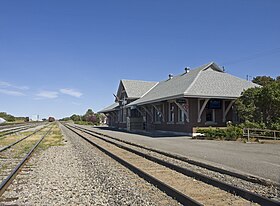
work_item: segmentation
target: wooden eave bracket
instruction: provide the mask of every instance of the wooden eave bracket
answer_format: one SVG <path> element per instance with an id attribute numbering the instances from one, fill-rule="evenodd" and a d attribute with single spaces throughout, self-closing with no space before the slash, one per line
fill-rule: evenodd
<path id="1" fill-rule="evenodd" d="M 201 122 L 201 116 L 207 104 L 210 99 L 208 98 L 209 99 L 205 99 L 203 104 L 201 108 L 200 107 L 200 99 L 198 99 L 198 118 L 197 122 Z"/>
<path id="2" fill-rule="evenodd" d="M 156 105 L 152 104 L 152 105 L 156 110 L 156 111 L 160 113 L 162 117 L 162 121 L 165 122 L 165 119 L 163 114 L 158 108 Z"/>
<path id="3" fill-rule="evenodd" d="M 230 109 L 235 101 L 236 100 L 231 100 L 231 101 L 227 107 L 226 109 L 225 106 L 225 99 L 223 102 L 223 122 L 226 122 L 226 117 Z"/>
<path id="4" fill-rule="evenodd" d="M 142 106 L 142 107 L 148 115 L 152 118 L 153 118 L 153 116 L 151 112 L 144 106 Z"/>
<path id="5" fill-rule="evenodd" d="M 138 111 L 142 116 L 142 118 L 145 114 L 136 106 L 136 108 Z"/>
<path id="6" fill-rule="evenodd" d="M 186 110 L 181 104 L 180 104 L 175 101 L 173 102 L 183 111 L 186 116 L 186 121 L 189 122 L 189 106 L 188 107 Z M 188 98 L 186 101 L 186 105 L 187 103 L 189 105 Z"/>

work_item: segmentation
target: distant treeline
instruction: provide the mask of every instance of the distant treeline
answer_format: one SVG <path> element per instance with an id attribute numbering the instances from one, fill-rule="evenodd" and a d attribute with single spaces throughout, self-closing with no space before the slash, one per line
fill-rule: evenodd
<path id="1" fill-rule="evenodd" d="M 80 115 L 74 114 L 72 116 L 68 117 L 66 117 L 59 120 L 64 121 L 73 121 L 78 124 L 87 124 L 98 125 L 103 122 L 104 122 L 105 116 L 102 114 L 95 113 L 91 110 L 93 109 L 88 109 L 86 113 L 84 115 Z"/>
<path id="2" fill-rule="evenodd" d="M 30 119 L 27 117 L 16 117 L 10 114 L 8 114 L 5 112 L 0 112 L 0 117 L 4 119 L 8 122 L 23 121 L 27 121 Z"/>

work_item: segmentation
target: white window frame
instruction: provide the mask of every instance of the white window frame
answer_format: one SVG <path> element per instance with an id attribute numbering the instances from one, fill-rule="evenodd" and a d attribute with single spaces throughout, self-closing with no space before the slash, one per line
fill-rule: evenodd
<path id="1" fill-rule="evenodd" d="M 168 102 L 168 122 L 170 123 L 174 123 L 175 117 L 175 111 L 174 113 L 175 108 L 175 104 L 172 102 Z M 171 105 L 173 107 L 171 110 Z"/>
<path id="2" fill-rule="evenodd" d="M 158 105 L 153 105 L 153 113 L 154 123 L 159 123 L 164 122 L 164 118 L 163 114 L 164 115 L 163 111 L 164 109 L 163 104 L 156 104 Z"/>
<path id="3" fill-rule="evenodd" d="M 178 107 L 177 106 L 178 111 L 177 115 L 178 113 L 178 117 L 177 121 L 180 123 L 184 123 L 186 118 L 186 116 L 183 110 L 182 110 Z"/>

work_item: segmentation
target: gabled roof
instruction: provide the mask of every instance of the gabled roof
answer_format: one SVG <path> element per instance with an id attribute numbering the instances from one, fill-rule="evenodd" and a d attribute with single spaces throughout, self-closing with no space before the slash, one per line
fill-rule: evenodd
<path id="1" fill-rule="evenodd" d="M 111 112 L 115 110 L 116 110 L 119 105 L 119 104 L 120 103 L 116 102 L 111 105 L 97 112 L 100 113 L 104 113 Z"/>
<path id="2" fill-rule="evenodd" d="M 117 95 L 119 98 L 121 91 L 122 87 L 122 85 L 125 90 L 128 99 L 137 99 L 141 97 L 146 93 L 159 82 L 152 82 L 136 80 L 121 80 L 120 83 L 118 90 Z"/>
<path id="3" fill-rule="evenodd" d="M 160 82 L 152 89 L 145 95 L 141 98 L 129 104 L 128 106 L 137 105 L 141 105 L 175 98 L 188 97 L 192 97 L 197 98 L 202 97 L 207 98 L 217 98 L 234 99 L 240 96 L 243 91 L 251 87 L 255 87 L 259 85 L 247 81 L 231 75 L 226 73 L 215 63 L 211 62 L 211 63 L 201 66 L 188 72 Z"/>

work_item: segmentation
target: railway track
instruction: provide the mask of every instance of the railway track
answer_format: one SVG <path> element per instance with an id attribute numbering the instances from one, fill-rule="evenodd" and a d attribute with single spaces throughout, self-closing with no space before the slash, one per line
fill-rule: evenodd
<path id="1" fill-rule="evenodd" d="M 35 125 L 22 126 L 10 128 L 6 130 L 1 130 L 0 133 L 0 140 L 5 138 L 8 135 L 14 134 L 14 133 L 26 130 L 32 128 L 36 127 L 37 126 L 41 124 L 33 124 Z"/>
<path id="2" fill-rule="evenodd" d="M 150 151 L 151 152 L 155 152 L 152 154 L 157 155 L 162 155 L 174 161 L 175 160 L 186 163 L 187 168 L 188 167 L 192 167 L 192 169 L 199 169 L 196 171 L 201 171 L 203 172 L 208 171 L 212 171 L 213 173 L 213 177 L 221 178 L 225 179 L 227 177 L 231 177 L 235 178 L 234 181 L 239 180 L 241 184 L 242 183 L 256 183 L 255 185 L 265 186 L 267 190 L 268 189 L 274 189 L 278 190 L 276 193 L 280 194 L 280 183 L 273 182 L 259 177 L 257 177 L 250 175 L 246 175 L 226 170 L 222 168 L 217 167 L 200 162 L 189 159 L 186 157 L 175 154 L 173 154 L 163 151 L 145 146 L 141 145 L 128 141 L 114 137 L 111 135 L 107 135 L 90 129 L 75 125 L 73 125 L 77 128 L 85 130 L 84 131 L 93 133 L 97 135 L 102 135 L 100 136 L 105 137 L 118 142 L 124 143 L 128 145 L 134 146 L 137 148 Z M 250 189 L 253 185 L 254 184 L 249 184 L 248 186 Z M 231 183 L 233 182 L 228 182 Z"/>
<path id="3" fill-rule="evenodd" d="M 1 148 L 0 147 L 0 152 L 2 152 L 17 144 L 31 136 L 46 128 L 48 125 L 47 125 L 43 127 L 37 130 L 36 130 L 30 134 L 27 135 L 9 144 L 4 146 Z"/>
<path id="4" fill-rule="evenodd" d="M 231 205 L 229 204 L 240 205 L 252 204 L 249 202 L 254 202 L 263 205 L 280 205 L 280 202 L 270 199 L 249 191 L 207 176 L 202 174 L 177 165 L 173 162 L 164 158 L 158 157 L 163 154 L 156 155 L 155 152 L 129 144 L 120 141 L 112 137 L 107 137 L 93 132 L 77 126 L 65 125 L 68 128 L 87 141 L 95 146 L 108 155 L 133 171 L 171 196 L 184 205 Z"/>
<path id="5" fill-rule="evenodd" d="M 25 126 L 28 124 L 26 123 L 18 123 L 16 124 L 12 124 L 4 125 L 0 125 L 0 131 L 7 129 L 13 128 L 16 127 Z"/>
<path id="6" fill-rule="evenodd" d="M 1 148 L 0 153 L 0 160 L 1 164 L 0 173 L 0 178 L 1 182 L 0 187 L 0 198 L 12 181 L 20 171 L 23 167 L 24 165 L 41 142 L 47 135 L 51 132 L 53 125 L 48 125 L 38 130 L 16 141 Z M 13 150 L 11 149 L 14 148 Z"/>

